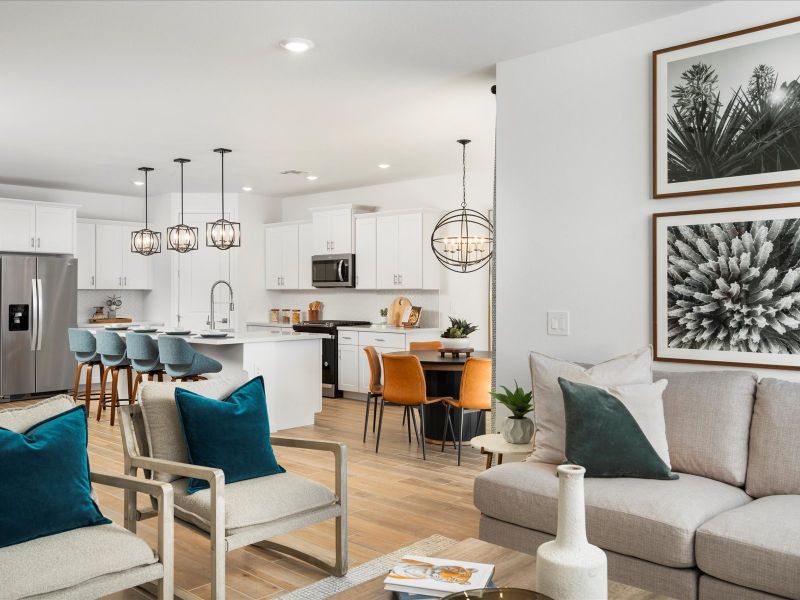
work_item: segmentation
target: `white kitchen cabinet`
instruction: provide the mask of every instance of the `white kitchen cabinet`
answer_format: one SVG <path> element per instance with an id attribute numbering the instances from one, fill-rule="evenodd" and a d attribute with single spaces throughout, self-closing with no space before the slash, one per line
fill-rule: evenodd
<path id="1" fill-rule="evenodd" d="M 348 392 L 359 392 L 359 347 L 355 345 L 346 345 L 338 344 L 338 386 L 340 390 Z"/>
<path id="2" fill-rule="evenodd" d="M 398 235 L 397 216 L 379 216 L 376 220 L 376 232 L 377 236 L 376 251 L 376 281 L 378 289 L 390 289 L 399 287 L 397 267 Z"/>
<path id="3" fill-rule="evenodd" d="M 299 274 L 298 272 L 299 258 L 298 224 L 265 225 L 266 255 L 266 288 L 275 290 L 292 289 L 298 289 Z"/>
<path id="4" fill-rule="evenodd" d="M 298 228 L 298 289 L 305 289 L 309 290 L 314 289 L 312 283 L 312 257 L 314 253 L 313 246 L 313 227 L 311 223 L 299 223 Z"/>
<path id="5" fill-rule="evenodd" d="M 77 285 L 78 289 L 96 289 L 96 275 L 95 271 L 96 259 L 96 251 L 95 224 L 80 222 L 76 226 L 76 243 L 75 256 L 78 262 L 77 271 Z"/>
<path id="6" fill-rule="evenodd" d="M 338 254 L 348 254 L 354 252 L 353 215 L 373 211 L 374 207 L 347 204 L 343 205 L 312 208 L 312 226 L 313 250 L 315 255 Z"/>
<path id="7" fill-rule="evenodd" d="M 401 287 L 408 289 L 421 289 L 423 285 L 422 251 L 426 241 L 423 237 L 422 222 L 422 213 L 410 213 L 397 216 L 398 237 L 397 264 L 397 270 Z"/>
<path id="8" fill-rule="evenodd" d="M 125 289 L 152 289 L 152 279 L 153 257 L 144 256 L 131 252 L 131 233 L 144 225 L 133 223 L 122 224 L 111 222 L 95 222 L 95 288 L 112 290 Z"/>
<path id="9" fill-rule="evenodd" d="M 378 289 L 439 289 L 439 267 L 429 247 L 430 236 L 435 220 L 435 213 L 429 211 L 418 210 L 376 215 L 376 283 Z"/>
<path id="10" fill-rule="evenodd" d="M 15 252 L 62 254 L 75 254 L 75 224 L 76 208 L 70 205 L 12 200 L 0 200 L 0 251 Z"/>
<path id="11" fill-rule="evenodd" d="M 76 212 L 75 207 L 51 204 L 35 204 L 36 230 L 36 251 L 41 253 L 62 254 L 75 254 L 75 222 Z"/>
<path id="12" fill-rule="evenodd" d="M 355 218 L 355 244 L 356 266 L 356 289 L 377 289 L 376 269 L 377 251 L 376 220 L 374 216 Z"/>

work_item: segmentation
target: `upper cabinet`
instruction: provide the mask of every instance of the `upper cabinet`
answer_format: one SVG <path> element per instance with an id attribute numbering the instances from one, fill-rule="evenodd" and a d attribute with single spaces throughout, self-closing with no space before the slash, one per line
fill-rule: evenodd
<path id="1" fill-rule="evenodd" d="M 355 217 L 355 222 L 356 288 L 361 289 L 377 289 L 376 268 L 377 247 L 376 226 L 376 217 L 372 215 L 362 215 Z"/>
<path id="2" fill-rule="evenodd" d="M 280 290 L 285 289 L 298 289 L 299 285 L 299 229 L 298 224 L 283 224 L 265 225 L 266 277 L 266 289 Z"/>
<path id="3" fill-rule="evenodd" d="M 312 283 L 312 257 L 314 253 L 313 238 L 313 227 L 312 223 L 300 223 L 298 226 L 298 258 L 299 262 L 298 269 L 298 289 L 305 289 L 309 290 L 314 289 Z"/>
<path id="4" fill-rule="evenodd" d="M 436 213 L 431 211 L 418 210 L 393 213 L 380 213 L 375 217 L 376 225 L 375 261 L 376 275 L 376 285 L 378 289 L 439 289 L 439 266 L 429 248 L 430 237 L 436 218 Z M 357 255 L 357 268 L 361 257 Z"/>
<path id="5" fill-rule="evenodd" d="M 0 221 L 0 251 L 11 252 L 62 254 L 75 254 L 75 229 L 76 207 L 71 205 L 10 200 L 0 200 L 0 213 L 4 217 Z"/>
<path id="6" fill-rule="evenodd" d="M 152 289 L 153 256 L 144 256 L 131 252 L 131 232 L 141 228 L 143 224 L 96 221 L 80 221 L 78 225 L 79 240 L 76 246 L 75 256 L 78 260 L 78 289 L 139 289 L 143 290 Z"/>
<path id="7" fill-rule="evenodd" d="M 352 205 L 336 206 L 312 209 L 312 231 L 313 243 L 312 247 L 315 255 L 334 254 L 348 254 L 354 252 L 353 227 L 353 214 L 372 211 L 371 207 Z"/>

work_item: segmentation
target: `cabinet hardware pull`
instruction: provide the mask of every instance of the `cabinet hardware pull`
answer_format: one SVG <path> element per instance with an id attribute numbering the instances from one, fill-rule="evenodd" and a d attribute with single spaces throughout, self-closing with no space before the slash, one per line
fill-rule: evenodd
<path id="1" fill-rule="evenodd" d="M 127 286 L 127 278 L 125 275 L 124 280 L 124 285 Z"/>
<path id="2" fill-rule="evenodd" d="M 385 340 L 386 339 L 380 338 L 375 338 L 375 341 L 384 342 Z"/>
<path id="3" fill-rule="evenodd" d="M 41 238 L 37 238 L 37 247 L 40 248 L 41 246 Z"/>
<path id="4" fill-rule="evenodd" d="M 95 284 L 95 276 L 91 276 L 91 285 L 94 286 Z"/>
<path id="5" fill-rule="evenodd" d="M 33 237 L 31 237 L 31 248 L 34 248 L 35 246 L 35 238 Z"/>

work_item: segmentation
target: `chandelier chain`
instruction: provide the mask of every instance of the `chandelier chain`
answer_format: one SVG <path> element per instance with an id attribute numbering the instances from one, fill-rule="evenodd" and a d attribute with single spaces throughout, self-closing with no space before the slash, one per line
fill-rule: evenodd
<path id="1" fill-rule="evenodd" d="M 466 208 L 466 144 L 463 144 L 462 147 L 462 205 L 461 203 L 462 208 Z"/>

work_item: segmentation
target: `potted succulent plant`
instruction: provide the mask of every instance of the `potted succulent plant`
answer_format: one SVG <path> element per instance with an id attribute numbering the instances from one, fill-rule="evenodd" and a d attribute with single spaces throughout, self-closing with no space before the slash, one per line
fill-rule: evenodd
<path id="1" fill-rule="evenodd" d="M 501 385 L 503 392 L 490 392 L 491 396 L 507 407 L 512 413 L 503 424 L 500 431 L 505 441 L 514 444 L 528 444 L 534 435 L 534 423 L 525 415 L 534 410 L 534 405 L 532 392 L 527 392 L 515 382 L 515 389 L 512 391 Z"/>
<path id="2" fill-rule="evenodd" d="M 476 331 L 478 327 L 464 319 L 449 317 L 451 325 L 443 331 L 440 337 L 443 347 L 447 349 L 468 348 L 470 345 L 469 335 Z"/>
<path id="3" fill-rule="evenodd" d="M 381 308 L 380 311 L 380 316 L 381 318 L 379 322 L 382 325 L 386 325 L 388 313 L 388 308 Z"/>

